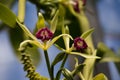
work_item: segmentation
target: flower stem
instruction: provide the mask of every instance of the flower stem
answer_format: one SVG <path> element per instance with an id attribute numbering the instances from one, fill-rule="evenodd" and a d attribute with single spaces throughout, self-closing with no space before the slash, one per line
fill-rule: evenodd
<path id="1" fill-rule="evenodd" d="M 59 70 L 63 68 L 67 59 L 68 55 L 69 54 L 65 54 L 64 59 L 63 57 L 63 61 L 61 65 Z M 59 80 L 61 75 L 61 72 L 56 75 L 56 80 Z"/>
<path id="2" fill-rule="evenodd" d="M 47 67 L 49 74 L 49 75 L 51 79 L 52 80 L 54 79 L 52 71 L 51 72 L 50 62 L 47 50 L 44 50 L 44 53 L 46 61 Z"/>
<path id="3" fill-rule="evenodd" d="M 22 24 L 24 21 L 25 13 L 26 1 L 27 0 L 19 0 L 18 7 L 18 18 Z"/>

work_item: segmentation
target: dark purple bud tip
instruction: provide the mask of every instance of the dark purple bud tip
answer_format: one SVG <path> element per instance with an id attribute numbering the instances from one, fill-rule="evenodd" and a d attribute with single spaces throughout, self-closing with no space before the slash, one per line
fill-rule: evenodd
<path id="1" fill-rule="evenodd" d="M 86 49 L 88 47 L 86 43 L 82 38 L 78 37 L 74 39 L 74 46 L 76 49 L 77 50 L 83 51 L 83 49 Z"/>
<path id="2" fill-rule="evenodd" d="M 78 0 L 73 1 L 76 3 L 73 5 L 73 7 L 75 11 L 76 12 L 80 13 L 79 4 Z"/>
<path id="3" fill-rule="evenodd" d="M 88 0 L 83 0 L 83 6 L 85 6 L 87 1 Z"/>
<path id="4" fill-rule="evenodd" d="M 48 40 L 52 39 L 53 35 L 53 33 L 46 27 L 41 29 L 36 33 L 36 37 L 44 42 L 44 41 L 48 41 Z"/>

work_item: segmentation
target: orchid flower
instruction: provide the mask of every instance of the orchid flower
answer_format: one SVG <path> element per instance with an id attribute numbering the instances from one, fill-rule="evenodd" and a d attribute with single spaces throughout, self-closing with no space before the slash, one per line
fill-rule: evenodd
<path id="1" fill-rule="evenodd" d="M 42 26 L 41 28 L 40 24 L 36 25 L 39 26 L 39 29 L 37 33 L 36 34 L 36 38 L 26 27 L 26 26 L 20 23 L 18 19 L 17 21 L 18 25 L 22 28 L 26 35 L 30 37 L 32 40 L 27 40 L 23 41 L 20 45 L 20 48 L 18 49 L 23 50 L 24 48 L 27 44 L 27 43 L 36 45 L 38 47 L 44 50 L 48 50 L 47 49 L 51 47 L 49 46 L 52 46 L 60 37 L 65 36 L 66 38 L 66 36 L 70 38 L 73 38 L 68 34 L 62 34 L 53 38 L 52 40 L 52 38 L 56 28 L 57 20 L 58 16 L 56 15 L 58 15 L 58 11 L 57 10 L 56 14 L 51 22 L 51 26 L 49 30 L 48 28 L 44 26 L 45 27 Z M 39 24 L 41 20 L 43 25 L 45 23 L 43 17 L 41 13 L 39 13 L 39 19 L 40 17 Z"/>
<path id="2" fill-rule="evenodd" d="M 83 57 L 86 58 L 101 58 L 93 55 L 91 55 L 87 54 L 81 51 L 88 48 L 88 46 L 86 42 L 87 37 L 93 32 L 93 29 L 91 29 L 85 32 L 79 37 L 75 38 L 74 40 L 72 39 L 74 42 L 70 48 L 70 40 L 69 36 L 65 36 L 67 37 L 63 36 L 63 39 L 65 44 L 65 48 L 67 49 L 64 49 L 60 47 L 57 45 L 56 46 L 61 50 L 67 53 L 68 54 L 78 55 Z M 65 34 L 69 34 L 69 30 L 67 26 L 65 28 L 63 27 L 62 29 L 62 33 Z M 79 52 L 74 51 L 74 50 L 78 50 Z M 97 51 L 95 50 L 93 53 L 94 53 Z"/>

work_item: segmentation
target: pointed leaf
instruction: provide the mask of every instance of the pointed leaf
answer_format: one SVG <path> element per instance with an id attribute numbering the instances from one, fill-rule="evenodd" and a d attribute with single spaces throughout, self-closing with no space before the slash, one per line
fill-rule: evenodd
<path id="1" fill-rule="evenodd" d="M 52 63 L 52 67 L 53 66 L 55 65 L 63 59 L 65 54 L 64 52 L 60 52 L 55 58 Z"/>
<path id="2" fill-rule="evenodd" d="M 4 5 L 0 3 L 0 20 L 1 20 L 6 24 L 11 27 L 14 28 L 16 24 L 16 18 L 17 18 L 15 14 L 8 8 Z"/>
<path id="3" fill-rule="evenodd" d="M 110 62 L 111 61 L 120 62 L 120 56 L 115 53 L 110 49 L 103 43 L 99 43 L 98 46 L 97 56 L 98 56 L 102 57 L 100 61 L 101 62 Z"/>
<path id="4" fill-rule="evenodd" d="M 102 73 L 101 73 L 97 75 L 92 79 L 95 80 L 108 80 L 106 76 Z"/>
<path id="5" fill-rule="evenodd" d="M 93 33 L 94 29 L 93 27 L 92 29 L 90 29 L 82 34 L 81 37 L 81 38 L 85 39 L 90 35 Z"/>

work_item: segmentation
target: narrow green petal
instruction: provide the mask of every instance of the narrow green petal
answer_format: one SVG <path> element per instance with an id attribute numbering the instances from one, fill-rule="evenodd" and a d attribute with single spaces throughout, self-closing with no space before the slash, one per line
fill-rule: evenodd
<path id="1" fill-rule="evenodd" d="M 85 39 L 90 35 L 93 33 L 94 29 L 93 27 L 92 29 L 90 29 L 85 32 L 81 35 L 81 38 Z"/>
<path id="2" fill-rule="evenodd" d="M 40 42 L 32 40 L 27 40 L 23 41 L 20 45 L 19 49 L 20 51 L 23 47 L 27 46 L 28 43 L 32 45 L 35 45 L 40 48 L 43 49 L 44 47 Z"/>
<path id="3" fill-rule="evenodd" d="M 59 10 L 57 10 L 56 13 L 51 22 L 50 31 L 51 29 L 52 33 L 54 33 L 56 29 L 58 21 L 58 18 Z"/>
<path id="4" fill-rule="evenodd" d="M 78 55 L 83 57 L 86 58 L 93 58 L 100 59 L 100 57 L 91 55 L 88 55 L 84 53 L 76 52 L 70 52 L 70 54 Z"/>
<path id="5" fill-rule="evenodd" d="M 50 41 L 50 44 L 49 42 L 46 48 L 47 49 L 57 41 L 60 37 L 65 36 L 66 36 L 72 39 L 73 40 L 72 36 L 71 36 L 68 34 L 62 34 L 58 36 L 56 36 L 56 37 L 51 40 L 53 41 Z"/>
<path id="6" fill-rule="evenodd" d="M 63 36 L 63 38 L 65 45 L 66 49 L 69 50 L 69 47 L 70 41 L 69 37 L 65 36 Z M 69 30 L 68 26 L 64 27 L 66 28 L 62 27 L 62 33 L 65 34 L 69 34 Z"/>
<path id="7" fill-rule="evenodd" d="M 16 20 L 18 24 L 22 29 L 25 33 L 25 34 L 34 40 L 37 40 L 37 38 L 28 30 L 26 26 L 20 23 L 18 19 Z"/>
<path id="8" fill-rule="evenodd" d="M 42 13 L 39 12 L 38 15 L 38 20 L 36 24 L 36 26 L 38 30 L 44 27 L 45 27 L 45 20 L 42 14 Z"/>

